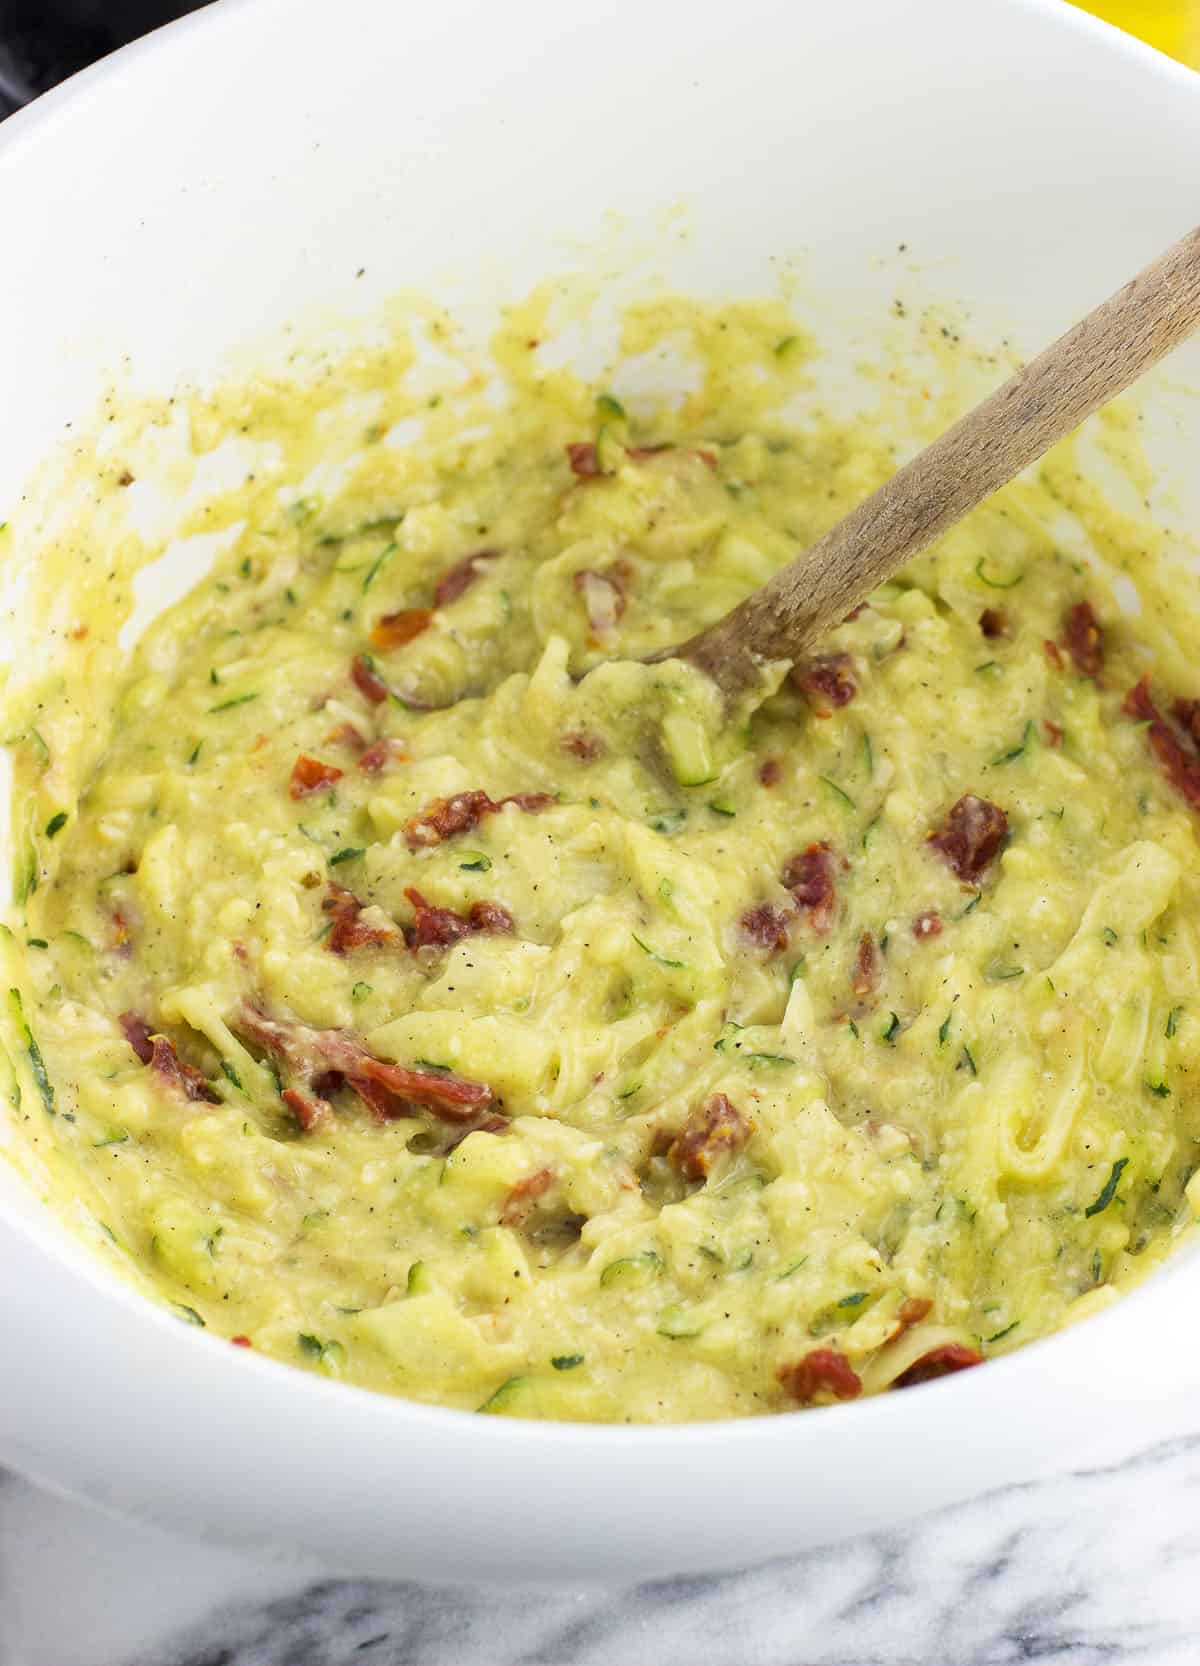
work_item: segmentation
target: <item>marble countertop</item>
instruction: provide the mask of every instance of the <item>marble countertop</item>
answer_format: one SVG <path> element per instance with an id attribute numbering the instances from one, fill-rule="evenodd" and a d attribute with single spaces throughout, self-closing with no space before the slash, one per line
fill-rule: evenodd
<path id="1" fill-rule="evenodd" d="M 1052 1480 L 1005 1488 L 907 1526 L 740 1574 L 666 1581 L 615 1591 L 443 1588 L 338 1578 L 307 1562 L 193 1543 L 155 1528 L 117 1521 L 0 1474 L 0 1666 L 690 1666 L 1015 1666 L 1026 1661 L 1069 1666 L 1192 1666 L 1200 1661 L 1200 1407 L 1179 1406 L 1114 1454 Z"/>

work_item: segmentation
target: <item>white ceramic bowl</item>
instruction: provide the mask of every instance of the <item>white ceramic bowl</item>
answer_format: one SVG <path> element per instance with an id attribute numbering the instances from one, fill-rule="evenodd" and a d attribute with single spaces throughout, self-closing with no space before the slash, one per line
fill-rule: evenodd
<path id="1" fill-rule="evenodd" d="M 967 302 L 977 329 L 1004 328 L 1021 345 L 1039 345 L 1190 226 L 1200 202 L 1200 80 L 1053 0 L 854 0 L 854 4 L 666 3 L 448 0 L 403 8 L 384 0 L 227 0 L 88 71 L 0 128 L 0 511 L 67 423 L 89 416 L 107 368 L 127 352 L 136 380 L 161 390 L 326 305 L 367 313 L 391 290 L 413 283 L 485 300 L 560 269 L 615 208 L 645 232 L 672 202 L 690 201 L 691 241 L 669 249 L 675 281 L 703 292 L 773 290 L 777 256 L 801 254 L 806 288 L 861 343 L 896 289 L 900 243 L 944 294 Z M 1166 1385 L 1200 1387 L 1200 1329 L 1175 1317 L 1196 1306 L 1200 1266 L 1186 1255 L 1108 1314 L 980 1370 L 898 1395 L 816 1413 L 679 1429 L 548 1426 L 435 1410 L 352 1390 L 258 1359 L 183 1326 L 109 1279 L 0 1164 L 0 1461 L 95 1500 L 207 1532 L 303 1546 L 350 1570 L 441 1577 L 624 1578 L 742 1564 L 894 1520 L 978 1489 L 1065 1463 L 1101 1431 L 1132 1426 Z M 1182 399 L 1171 419 L 1200 446 L 1200 403 Z M 1175 368 L 1200 386 L 1196 358 Z"/>

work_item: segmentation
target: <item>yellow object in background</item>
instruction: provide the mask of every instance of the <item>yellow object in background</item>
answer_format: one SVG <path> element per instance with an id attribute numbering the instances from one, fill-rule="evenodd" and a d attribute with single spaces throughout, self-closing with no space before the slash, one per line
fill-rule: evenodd
<path id="1" fill-rule="evenodd" d="M 1190 65 L 1200 68 L 1200 0 L 1076 0 L 1087 10 Z"/>

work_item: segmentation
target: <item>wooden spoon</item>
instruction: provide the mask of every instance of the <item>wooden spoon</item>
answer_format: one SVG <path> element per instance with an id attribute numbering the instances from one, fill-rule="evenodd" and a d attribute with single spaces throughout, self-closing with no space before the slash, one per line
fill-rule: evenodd
<path id="1" fill-rule="evenodd" d="M 720 620 L 685 643 L 652 657 L 684 659 L 705 671 L 729 697 L 759 684 L 764 664 L 792 660 L 867 597 L 872 590 L 948 528 L 1031 463 L 1200 327 L 1200 230 L 1199 226 L 1049 347 L 900 470 L 821 539 Z"/>

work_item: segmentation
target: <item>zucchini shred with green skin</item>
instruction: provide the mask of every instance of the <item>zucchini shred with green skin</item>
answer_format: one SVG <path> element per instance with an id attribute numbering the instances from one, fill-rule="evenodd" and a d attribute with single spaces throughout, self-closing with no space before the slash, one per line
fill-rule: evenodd
<path id="1" fill-rule="evenodd" d="M 626 324 L 630 355 L 655 354 L 682 332 L 699 345 L 698 390 L 679 408 L 537 371 L 545 301 L 511 310 L 497 348 L 513 404 L 501 409 L 474 389 L 407 395 L 398 376 L 336 497 L 301 488 L 323 404 L 216 401 L 208 440 L 237 426 L 278 443 L 283 494 L 249 478 L 221 507 L 235 534 L 204 580 L 151 625 L 124 668 L 80 778 L 69 768 L 85 705 L 68 678 L 5 722 L 16 773 L 14 890 L 0 1083 L 16 1124 L 89 1207 L 111 1256 L 185 1323 L 324 1376 L 481 1414 L 620 1422 L 742 1416 L 876 1392 L 1043 1336 L 1134 1284 L 1189 1228 L 1200 1193 L 1200 1025 L 1195 1016 L 1200 824 L 1148 723 L 1123 708 L 1156 641 L 1152 608 L 1135 622 L 1055 539 L 1069 469 L 1018 482 L 879 591 L 788 677 L 780 670 L 731 712 L 694 667 L 647 658 L 709 625 L 886 477 L 893 458 L 868 426 L 786 425 L 809 350 L 781 303 L 668 303 Z M 1185 752 L 1196 685 L 1159 690 Z M 1079 657 L 1084 603 L 1102 626 L 1103 675 Z M 384 446 L 391 423 L 419 419 L 425 436 Z"/>

